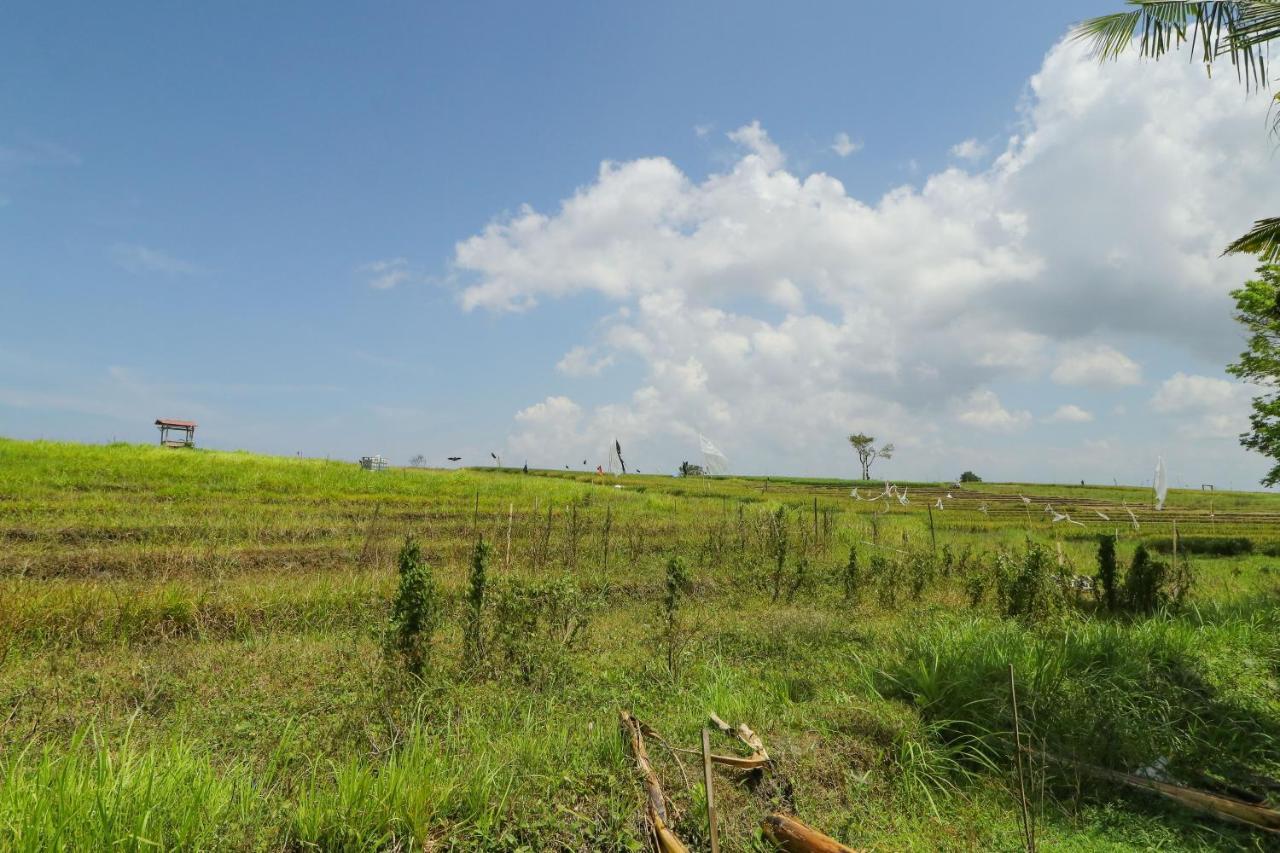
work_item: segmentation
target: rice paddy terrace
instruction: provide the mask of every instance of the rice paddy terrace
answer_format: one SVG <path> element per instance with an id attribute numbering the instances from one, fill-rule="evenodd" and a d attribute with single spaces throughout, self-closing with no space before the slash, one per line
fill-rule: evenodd
<path id="1" fill-rule="evenodd" d="M 1038 840 L 1059 849 L 1262 849 L 1265 836 L 1112 781 L 1085 781 L 1081 765 L 1125 774 L 1158 761 L 1171 782 L 1275 805 L 1280 767 L 1280 495 L 1172 490 L 1165 510 L 1152 508 L 1149 489 L 1074 485 L 899 483 L 763 478 L 600 477 L 578 472 L 396 469 L 369 473 L 352 464 L 119 445 L 107 447 L 0 440 L 0 848 L 641 849 L 646 842 L 645 792 L 617 717 L 625 709 L 662 737 L 648 744 L 675 833 L 693 849 L 709 849 L 695 748 L 710 713 L 750 725 L 772 757 L 767 773 L 715 770 L 722 849 L 770 849 L 758 829 L 768 813 L 785 811 L 850 845 L 880 849 L 1018 849 L 1023 840 L 1015 787 L 1007 667 L 1016 669 L 1024 724 L 1040 749 L 1078 764 L 1032 761 L 1030 804 Z M 410 676 L 386 649 L 399 550 L 413 536 L 440 592 L 440 619 L 423 676 Z M 1123 579 L 1142 544 L 1170 569 L 1151 609 L 1112 611 L 1096 593 L 1060 581 L 1098 573 L 1099 535 L 1114 535 Z M 477 540 L 487 543 L 488 599 L 470 611 Z M 685 580 L 672 586 L 672 557 L 681 558 Z"/>

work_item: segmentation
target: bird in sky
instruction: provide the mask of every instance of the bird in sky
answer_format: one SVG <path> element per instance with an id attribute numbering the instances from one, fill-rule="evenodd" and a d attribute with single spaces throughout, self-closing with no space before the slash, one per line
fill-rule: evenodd
<path id="1" fill-rule="evenodd" d="M 448 456 L 448 461 L 452 462 L 456 462 L 461 460 L 462 457 L 458 456 L 450 456 L 449 458 Z"/>

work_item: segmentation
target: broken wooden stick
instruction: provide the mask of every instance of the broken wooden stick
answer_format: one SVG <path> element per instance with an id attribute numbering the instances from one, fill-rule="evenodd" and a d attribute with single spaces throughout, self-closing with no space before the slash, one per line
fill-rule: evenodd
<path id="1" fill-rule="evenodd" d="M 645 748 L 643 731 L 646 727 L 628 711 L 622 710 L 620 714 L 621 724 L 627 734 L 633 755 L 643 778 L 646 791 L 647 804 L 646 809 L 649 822 L 652 828 L 657 848 L 662 853 L 688 853 L 688 849 L 667 827 L 668 820 L 664 797 L 660 782 L 650 762 Z"/>
<path id="2" fill-rule="evenodd" d="M 713 762 L 743 769 L 755 769 L 770 766 L 772 762 L 759 736 L 744 723 L 740 723 L 736 729 L 723 720 L 714 712 L 709 712 L 709 720 L 721 733 L 736 738 L 752 751 L 751 755 L 746 757 L 714 755 L 710 758 Z"/>
<path id="3" fill-rule="evenodd" d="M 856 853 L 853 849 L 820 832 L 809 827 L 792 817 L 777 813 L 772 813 L 762 823 L 763 834 L 779 848 L 787 853 Z"/>
<path id="4" fill-rule="evenodd" d="M 708 820 L 709 838 L 711 853 L 719 853 L 718 832 L 710 745 L 708 730 L 704 727 L 701 731 L 701 741 L 703 760 L 704 787 Z"/>
<path id="5" fill-rule="evenodd" d="M 1131 774 L 1111 770 L 1024 747 L 1024 751 L 1038 755 L 1044 759 L 1080 770 L 1090 775 L 1118 783 L 1152 791 L 1192 809 L 1268 832 L 1280 835 L 1280 811 L 1229 797 L 1224 796 Z"/>

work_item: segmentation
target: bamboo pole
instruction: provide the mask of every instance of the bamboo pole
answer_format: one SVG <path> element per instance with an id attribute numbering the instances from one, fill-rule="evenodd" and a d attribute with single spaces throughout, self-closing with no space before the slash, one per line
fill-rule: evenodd
<path id="1" fill-rule="evenodd" d="M 932 551 L 935 557 L 937 552 L 936 538 L 934 520 L 931 505 L 925 504 L 928 512 L 929 524 L 931 537 Z"/>
<path id="2" fill-rule="evenodd" d="M 506 545 L 504 561 L 504 573 L 509 574 L 510 568 L 511 546 L 511 540 L 514 504 L 509 502 L 508 525 L 506 535 Z"/>
<path id="3" fill-rule="evenodd" d="M 1025 847 L 1028 853 L 1034 853 L 1035 848 L 1034 835 L 1027 803 L 1022 758 L 1022 744 L 1020 730 L 1020 722 L 1017 701 L 1014 667 L 1012 662 L 1009 666 L 1009 677 L 1015 739 L 1015 755 L 1020 798 L 1021 817 L 1023 826 Z"/>
<path id="4" fill-rule="evenodd" d="M 701 737 L 705 794 L 709 829 L 709 838 L 711 853 L 719 853 L 718 831 L 713 779 L 709 733 L 704 726 L 701 730 Z"/>

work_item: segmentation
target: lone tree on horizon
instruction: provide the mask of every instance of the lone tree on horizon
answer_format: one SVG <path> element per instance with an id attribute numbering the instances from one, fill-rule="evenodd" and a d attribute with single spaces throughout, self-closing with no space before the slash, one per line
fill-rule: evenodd
<path id="1" fill-rule="evenodd" d="M 875 437 L 862 433 L 849 435 L 848 440 L 857 455 L 861 468 L 861 480 L 869 480 L 871 466 L 878 459 L 891 459 L 895 449 L 893 443 L 887 443 L 878 448 L 874 447 Z"/>

